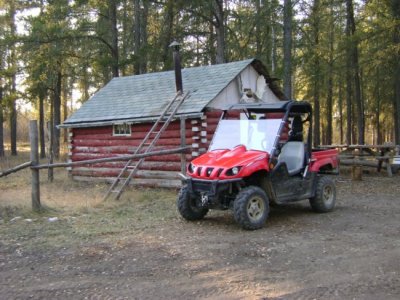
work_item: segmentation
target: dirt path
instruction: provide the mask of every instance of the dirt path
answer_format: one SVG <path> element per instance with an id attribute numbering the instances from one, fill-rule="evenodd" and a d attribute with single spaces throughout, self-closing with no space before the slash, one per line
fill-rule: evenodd
<path id="1" fill-rule="evenodd" d="M 3 219 L 0 226 L 0 294 L 3 299 L 245 299 L 400 299 L 400 200 L 399 175 L 393 178 L 379 177 L 365 177 L 361 183 L 354 183 L 344 177 L 337 177 L 338 195 L 337 209 L 329 214 L 316 214 L 311 212 L 307 202 L 272 209 L 267 225 L 264 229 L 251 232 L 241 230 L 234 222 L 232 215 L 228 212 L 211 212 L 203 222 L 188 223 L 179 218 L 174 206 L 173 193 L 168 192 L 161 208 L 147 199 L 129 204 L 143 215 L 130 217 L 130 210 L 123 206 L 115 208 L 102 208 L 95 213 L 77 213 L 74 217 L 59 213 L 59 221 L 51 223 L 45 217 L 31 223 L 22 219 L 11 221 Z M 160 209 L 165 211 L 155 216 L 150 225 L 142 222 L 143 217 Z M 114 217 L 101 217 L 101 213 L 110 214 Z"/>

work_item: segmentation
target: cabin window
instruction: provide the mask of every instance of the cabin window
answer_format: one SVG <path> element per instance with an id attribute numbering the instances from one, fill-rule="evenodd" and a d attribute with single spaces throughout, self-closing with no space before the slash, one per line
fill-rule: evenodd
<path id="1" fill-rule="evenodd" d="M 131 124 L 125 123 L 121 124 L 114 124 L 113 127 L 113 136 L 130 136 L 131 134 Z"/>

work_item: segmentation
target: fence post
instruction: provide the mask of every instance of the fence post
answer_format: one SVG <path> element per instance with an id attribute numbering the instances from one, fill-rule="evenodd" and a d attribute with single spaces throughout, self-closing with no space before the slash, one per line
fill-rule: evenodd
<path id="1" fill-rule="evenodd" d="M 31 149 L 30 155 L 30 159 L 33 167 L 39 165 L 38 137 L 38 128 L 36 120 L 31 120 L 29 126 L 30 145 Z M 31 168 L 32 176 L 32 190 L 31 194 L 32 202 L 32 209 L 35 211 L 41 211 L 40 194 L 40 188 L 39 169 Z"/>

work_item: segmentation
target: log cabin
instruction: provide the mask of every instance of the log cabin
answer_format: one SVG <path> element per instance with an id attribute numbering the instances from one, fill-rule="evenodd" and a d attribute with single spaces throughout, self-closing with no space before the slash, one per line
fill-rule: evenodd
<path id="1" fill-rule="evenodd" d="M 191 145 L 191 153 L 177 154 L 147 158 L 131 183 L 144 186 L 177 187 L 181 185 L 178 173 L 186 171 L 186 162 L 206 152 L 223 110 L 227 109 L 234 104 L 242 102 L 274 102 L 286 99 L 277 85 L 275 79 L 271 78 L 262 62 L 255 58 L 241 61 L 215 65 L 186 68 L 181 70 L 184 93 L 189 91 L 190 95 L 179 109 L 173 121 L 158 141 L 154 151 Z M 133 153 L 145 136 L 166 105 L 176 95 L 174 71 L 168 71 L 114 78 L 87 101 L 59 127 L 68 130 L 68 160 L 72 162 L 90 159 L 121 156 Z M 76 166 L 68 170 L 73 179 L 83 181 L 110 181 L 118 175 L 126 162 L 112 162 L 83 166 Z"/>

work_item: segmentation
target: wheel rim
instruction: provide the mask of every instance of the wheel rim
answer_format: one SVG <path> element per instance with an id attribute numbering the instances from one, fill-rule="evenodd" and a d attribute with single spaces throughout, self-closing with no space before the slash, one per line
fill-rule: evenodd
<path id="1" fill-rule="evenodd" d="M 328 185 L 323 188 L 322 197 L 323 200 L 326 205 L 328 206 L 332 204 L 334 199 L 334 194 L 332 186 Z"/>
<path id="2" fill-rule="evenodd" d="M 249 200 L 247 206 L 247 213 L 249 218 L 252 222 L 256 222 L 262 219 L 265 209 L 265 204 L 262 198 L 258 197 L 254 197 Z"/>

